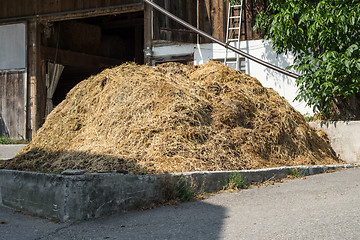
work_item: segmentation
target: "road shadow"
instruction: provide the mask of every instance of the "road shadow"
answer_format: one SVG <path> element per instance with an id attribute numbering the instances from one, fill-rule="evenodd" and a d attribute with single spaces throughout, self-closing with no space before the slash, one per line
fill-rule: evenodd
<path id="1" fill-rule="evenodd" d="M 104 218 L 95 219 L 74 224 L 67 228 L 59 231 L 50 237 L 53 239 L 197 239 L 221 239 L 221 234 L 224 230 L 223 228 L 226 217 L 226 208 L 220 206 L 207 203 L 204 201 L 194 201 L 181 204 L 177 206 L 164 206 L 153 209 L 116 215 Z"/>

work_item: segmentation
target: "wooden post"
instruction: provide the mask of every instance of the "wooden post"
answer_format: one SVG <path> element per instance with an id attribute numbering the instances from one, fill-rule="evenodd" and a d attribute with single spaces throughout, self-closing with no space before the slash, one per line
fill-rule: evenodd
<path id="1" fill-rule="evenodd" d="M 33 139 L 39 127 L 38 104 L 38 83 L 40 79 L 39 74 L 40 76 L 40 68 L 39 64 L 40 56 L 40 33 L 38 24 L 35 20 L 28 23 L 28 79 L 30 91 L 30 119 L 31 135 Z"/>
<path id="2" fill-rule="evenodd" d="M 165 16 L 165 28 L 167 29 L 171 29 L 170 20 L 171 19 L 167 16 Z M 165 10 L 170 11 L 171 11 L 170 0 L 166 0 L 164 1 L 165 7 L 164 5 Z M 170 31 L 166 31 L 166 39 L 167 41 L 171 41 L 172 39 L 172 32 Z"/>
<path id="3" fill-rule="evenodd" d="M 153 11 L 152 7 L 148 4 L 145 3 L 144 10 L 144 63 L 147 65 L 152 65 L 151 58 L 150 54 L 152 50 L 153 27 L 153 16 L 152 11 Z"/>
<path id="4" fill-rule="evenodd" d="M 211 11 L 212 31 L 212 35 L 222 41 L 225 41 L 226 17 L 226 5 L 224 1 L 214 1 L 212 2 Z"/>
<path id="5" fill-rule="evenodd" d="M 200 29 L 200 0 L 197 0 L 197 28 Z M 200 44 L 200 36 L 201 35 L 197 34 L 197 44 Z"/>
<path id="6" fill-rule="evenodd" d="M 245 23 L 245 40 L 252 40 L 253 38 L 252 19 L 256 17 L 252 14 L 253 5 L 253 1 L 244 0 L 244 5 L 243 9 L 244 9 L 243 15 L 244 13 Z"/>

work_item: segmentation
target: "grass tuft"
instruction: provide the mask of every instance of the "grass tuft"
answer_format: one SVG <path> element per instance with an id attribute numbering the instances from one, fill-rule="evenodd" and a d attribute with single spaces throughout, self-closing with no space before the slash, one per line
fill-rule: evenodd
<path id="1" fill-rule="evenodd" d="M 244 189 L 248 188 L 248 186 L 244 180 L 241 173 L 237 172 L 234 172 L 230 174 L 228 184 L 223 188 L 226 190 L 234 189 L 235 190 Z"/>
<path id="2" fill-rule="evenodd" d="M 26 144 L 30 142 L 28 140 L 20 139 L 12 139 L 5 136 L 0 136 L 0 144 Z"/>
<path id="3" fill-rule="evenodd" d="M 288 177 L 292 179 L 300 178 L 304 177 L 303 176 L 296 167 L 295 169 L 290 169 L 288 172 Z"/>

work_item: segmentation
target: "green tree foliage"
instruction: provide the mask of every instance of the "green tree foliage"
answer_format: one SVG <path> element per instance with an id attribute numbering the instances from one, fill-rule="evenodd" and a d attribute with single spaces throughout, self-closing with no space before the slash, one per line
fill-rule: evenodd
<path id="1" fill-rule="evenodd" d="M 295 55 L 295 60 L 293 65 L 289 67 L 302 75 L 296 80 L 299 88 L 297 99 L 306 101 L 308 105 L 326 116 L 332 114 L 335 108 L 349 107 L 349 99 L 357 96 L 359 101 L 360 82 L 360 0 L 268 0 L 266 9 L 257 16 L 256 28 L 261 30 L 265 35 L 265 39 L 270 39 L 274 50 L 279 54 L 286 54 L 290 52 Z M 338 110 L 337 115 L 342 112 Z"/>

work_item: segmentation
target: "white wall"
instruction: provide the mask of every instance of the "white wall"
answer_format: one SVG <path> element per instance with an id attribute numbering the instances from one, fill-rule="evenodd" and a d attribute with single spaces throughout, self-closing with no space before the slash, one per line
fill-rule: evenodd
<path id="1" fill-rule="evenodd" d="M 297 88 L 294 79 L 272 70 L 252 61 L 245 59 L 245 72 L 251 76 L 255 77 L 262 83 L 264 87 L 272 88 L 278 92 L 282 96 L 286 98 L 294 108 L 303 114 L 310 115 L 313 113 L 310 107 L 305 106 L 304 102 L 293 101 L 297 94 Z M 175 55 L 183 55 L 193 53 L 194 55 L 194 64 L 199 65 L 211 60 L 223 60 L 225 56 L 225 48 L 217 44 L 211 43 L 207 44 L 202 44 L 198 45 L 194 44 L 188 44 L 167 46 L 157 47 L 153 49 L 154 56 L 165 56 L 170 54 Z M 240 49 L 247 53 L 284 69 L 292 63 L 294 58 L 292 55 L 277 55 L 272 49 L 272 48 L 268 41 L 259 40 L 241 41 Z M 228 57 L 230 58 L 234 58 L 236 54 L 229 52 Z"/>
<path id="2" fill-rule="evenodd" d="M 170 55 L 173 56 L 177 56 L 186 55 L 194 53 L 195 48 L 195 44 L 175 44 L 175 45 L 156 47 L 155 47 L 152 49 L 154 58 L 155 57 L 168 56 Z"/>

